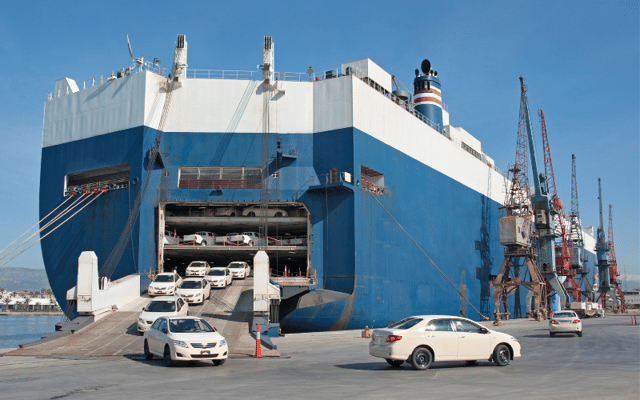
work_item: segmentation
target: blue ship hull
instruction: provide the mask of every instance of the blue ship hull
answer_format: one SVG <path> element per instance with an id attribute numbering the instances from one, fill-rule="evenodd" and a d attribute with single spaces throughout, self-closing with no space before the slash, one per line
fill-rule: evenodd
<path id="1" fill-rule="evenodd" d="M 276 154 L 276 139 L 280 139 L 284 148 L 297 148 L 297 159 L 279 167 L 279 188 L 269 200 L 275 202 L 301 202 L 310 210 L 313 240 L 312 264 L 318 274 L 318 288 L 343 294 L 342 299 L 309 307 L 295 307 L 280 320 L 284 331 L 300 331 L 376 327 L 412 314 L 466 314 L 473 319 L 480 319 L 479 314 L 466 304 L 448 280 L 465 293 L 471 305 L 489 317 L 493 298 L 489 286 L 490 275 L 498 270 L 502 259 L 498 228 L 499 204 L 467 187 L 354 128 L 319 133 L 272 135 L 270 154 Z M 43 148 L 40 202 L 41 218 L 63 201 L 62 185 L 65 175 L 79 171 L 129 163 L 131 183 L 127 189 L 107 192 L 41 243 L 51 286 L 60 304 L 66 304 L 66 291 L 75 285 L 78 257 L 82 251 L 93 250 L 102 264 L 106 261 L 122 232 L 144 177 L 148 153 L 157 132 L 144 126 Z M 260 189 L 178 189 L 176 182 L 180 165 L 260 165 L 261 135 L 245 133 L 169 133 L 162 134 L 162 167 L 154 168 L 139 217 L 112 280 L 134 273 L 153 273 L 157 264 L 157 209 L 159 202 L 255 202 L 260 200 Z M 341 190 L 310 190 L 305 184 L 314 176 L 328 172 L 332 167 L 340 171 L 353 171 L 355 185 L 344 184 Z M 359 186 L 361 164 L 385 173 L 385 188 L 383 194 L 372 194 Z M 412 239 L 423 249 L 437 267 L 425 256 Z M 226 151 L 222 154 L 216 152 L 223 143 Z"/>

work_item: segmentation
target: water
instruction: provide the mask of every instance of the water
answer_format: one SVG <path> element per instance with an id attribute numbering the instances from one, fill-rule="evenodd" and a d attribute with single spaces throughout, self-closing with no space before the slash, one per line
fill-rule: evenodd
<path id="1" fill-rule="evenodd" d="M 21 344 L 25 344 L 39 339 L 45 335 L 55 331 L 55 324 L 62 320 L 59 314 L 54 316 L 0 316 L 0 349 L 7 348 L 16 348 Z"/>

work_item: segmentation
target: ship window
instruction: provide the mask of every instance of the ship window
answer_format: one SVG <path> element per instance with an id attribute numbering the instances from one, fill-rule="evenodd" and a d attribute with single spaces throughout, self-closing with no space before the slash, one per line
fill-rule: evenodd
<path id="1" fill-rule="evenodd" d="M 65 176 L 64 192 L 66 196 L 72 192 L 77 191 L 107 188 L 110 190 L 125 188 L 129 186 L 129 163 L 72 173 Z"/>
<path id="2" fill-rule="evenodd" d="M 224 167 L 202 166 L 182 166 L 179 171 L 178 178 L 178 187 L 184 189 L 226 189 L 230 188 L 239 189 L 257 189 L 261 188 L 262 174 L 260 167 Z"/>

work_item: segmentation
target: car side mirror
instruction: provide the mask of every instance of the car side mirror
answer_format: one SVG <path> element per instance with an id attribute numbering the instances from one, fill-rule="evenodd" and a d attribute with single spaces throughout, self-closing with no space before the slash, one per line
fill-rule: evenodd
<path id="1" fill-rule="evenodd" d="M 486 328 L 483 327 L 478 330 L 478 333 L 483 334 L 485 334 L 489 333 L 489 330 Z"/>

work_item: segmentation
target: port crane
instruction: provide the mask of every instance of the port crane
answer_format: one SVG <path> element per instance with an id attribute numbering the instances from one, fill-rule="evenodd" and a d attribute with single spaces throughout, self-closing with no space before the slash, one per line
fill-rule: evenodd
<path id="1" fill-rule="evenodd" d="M 614 242 L 612 215 L 612 205 L 609 205 L 609 225 L 608 240 L 609 250 L 608 255 L 610 282 L 614 289 L 615 296 L 619 303 L 619 308 L 614 308 L 614 312 L 626 312 L 626 309 L 624 295 L 621 287 L 621 283 L 618 279 L 619 275 L 615 253 Z"/>
<path id="2" fill-rule="evenodd" d="M 558 196 L 552 162 L 544 114 L 543 110 L 538 110 L 539 120 L 540 118 L 543 149 L 543 156 L 545 168 L 545 174 L 549 196 L 551 200 L 551 204 L 556 211 L 553 217 L 555 225 L 555 250 L 556 254 L 555 261 L 558 275 L 565 277 L 564 288 L 568 289 L 574 302 L 581 302 L 581 289 L 575 278 L 577 274 L 576 270 L 571 268 L 571 257 L 569 249 L 567 226 L 567 221 L 564 210 L 565 208 L 563 203 Z M 569 305 L 569 299 L 567 297 L 565 301 L 567 308 Z"/>
<path id="3" fill-rule="evenodd" d="M 500 243 L 506 247 L 503 262 L 499 271 L 491 283 L 494 288 L 494 324 L 500 324 L 501 318 L 508 319 L 510 315 L 508 303 L 508 297 L 512 294 L 516 294 L 515 303 L 515 312 L 519 310 L 518 304 L 519 298 L 517 294 L 519 287 L 524 287 L 529 290 L 527 298 L 527 317 L 534 317 L 537 321 L 546 317 L 546 283 L 540 271 L 536 266 L 537 249 L 532 230 L 533 212 L 529 189 L 528 166 L 528 152 L 527 145 L 530 128 L 530 120 L 524 80 L 520 76 L 521 86 L 521 95 L 515 165 L 509 171 L 511 175 L 511 183 L 508 189 L 505 203 L 506 215 L 499 220 L 500 236 Z M 502 303 L 503 312 L 499 311 Z"/>
<path id="4" fill-rule="evenodd" d="M 610 267 L 608 255 L 609 251 L 609 245 L 605 238 L 603 218 L 602 201 L 601 179 L 598 177 L 598 190 L 599 208 L 600 224 L 597 230 L 597 235 L 596 250 L 598 266 L 599 280 L 599 286 L 596 299 L 594 300 L 597 302 L 601 300 L 603 310 L 606 309 L 606 301 L 607 295 L 611 297 L 614 304 L 614 309 L 619 308 L 618 300 L 611 287 L 612 278 L 610 274 Z"/>
<path id="5" fill-rule="evenodd" d="M 577 186 L 576 157 L 572 153 L 572 167 L 571 190 L 571 212 L 569 215 L 570 228 L 569 233 L 569 248 L 571 256 L 570 263 L 571 268 L 580 276 L 580 280 L 584 289 L 583 293 L 588 301 L 592 302 L 594 298 L 593 288 L 587 277 L 589 272 L 586 266 L 586 261 L 584 247 L 584 241 L 579 212 L 579 202 Z"/>
<path id="6" fill-rule="evenodd" d="M 568 296 L 557 274 L 555 264 L 555 216 L 557 213 L 552 203 L 549 195 L 545 177 L 538 173 L 538 166 L 532 127 L 526 93 L 526 87 L 524 83 L 524 78 L 520 76 L 522 99 L 525 110 L 524 114 L 525 126 L 529 144 L 529 150 L 531 157 L 531 162 L 534 178 L 534 185 L 535 193 L 531 199 L 534 215 L 534 220 L 538 252 L 537 263 L 537 267 L 550 286 L 560 297 L 561 306 L 567 305 Z"/>

